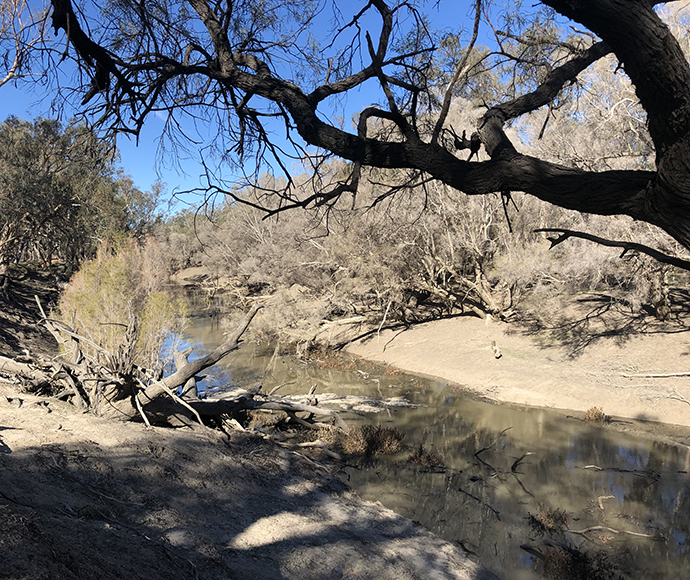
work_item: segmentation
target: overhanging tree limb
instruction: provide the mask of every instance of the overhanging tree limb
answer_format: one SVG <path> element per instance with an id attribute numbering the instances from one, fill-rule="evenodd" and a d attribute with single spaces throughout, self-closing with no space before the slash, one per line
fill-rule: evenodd
<path id="1" fill-rule="evenodd" d="M 381 28 L 369 44 L 371 49 L 358 71 L 342 65 L 342 78 L 330 82 L 331 66 L 324 84 L 301 82 L 279 62 L 308 50 L 293 37 L 282 37 L 264 22 L 244 22 L 236 4 L 187 0 L 197 16 L 165 14 L 167 27 L 143 27 L 131 45 L 103 35 L 109 46 L 96 45 L 75 18 L 62 27 L 77 50 L 77 58 L 86 69 L 101 61 L 120 82 L 99 93 L 100 104 L 90 108 L 102 111 L 101 123 L 112 130 L 138 132 L 149 114 L 165 109 L 170 116 L 191 111 L 218 116 L 222 140 L 237 141 L 237 151 L 245 154 L 247 139 L 266 145 L 273 138 L 268 130 L 250 131 L 260 111 L 284 114 L 287 138 L 296 144 L 298 137 L 324 157 L 335 155 L 364 167 L 414 170 L 474 196 L 503 191 L 523 191 L 558 206 L 601 215 L 625 214 L 658 226 L 690 248 L 690 68 L 671 32 L 654 11 L 650 1 L 586 0 L 549 0 L 544 3 L 589 28 L 602 39 L 547 73 L 531 92 L 489 108 L 477 129 L 491 160 L 469 164 L 435 142 L 433 127 L 444 120 L 429 107 L 424 120 L 428 129 L 417 127 L 420 87 L 404 78 L 417 63 L 406 63 L 404 55 L 424 55 L 432 46 L 414 44 L 411 49 L 394 37 L 401 9 L 418 10 L 414 3 L 404 3 L 392 9 L 382 0 L 372 1 L 354 17 L 349 26 L 365 28 L 364 14 L 377 14 Z M 648 116 L 650 130 L 656 149 L 657 170 L 585 172 L 519 153 L 504 133 L 504 123 L 552 102 L 586 68 L 613 50 L 632 80 Z M 352 133 L 337 124 L 319 108 L 328 96 L 345 93 L 377 78 L 393 119 L 404 135 L 387 132 Z M 222 24 L 230 21 L 252 25 L 249 39 L 232 36 L 233 28 Z M 61 15 L 70 0 L 52 0 L 55 14 Z M 204 49 L 195 63 L 188 54 L 190 43 Z M 184 24 L 193 38 L 173 36 Z M 255 113 L 245 115 L 243 111 L 251 97 Z M 288 205 L 303 206 L 289 195 L 282 198 Z M 225 110 L 219 103 L 241 103 Z M 126 12 L 131 19 L 139 18 L 136 12 Z M 297 58 L 290 64 L 305 67 Z M 87 95 L 94 83 L 82 88 Z M 332 191 L 350 192 L 351 186 Z M 128 4 L 115 3 L 127 11 Z M 287 11 L 293 4 L 280 4 Z M 277 7 L 269 2 L 267 11 Z"/>
<path id="2" fill-rule="evenodd" d="M 536 233 L 557 233 L 562 234 L 556 238 L 552 237 L 546 237 L 551 243 L 551 249 L 570 238 L 578 238 L 590 241 L 604 246 L 622 248 L 621 258 L 629 251 L 636 251 L 647 255 L 659 262 L 671 265 L 686 270 L 690 270 L 690 260 L 686 260 L 678 257 L 669 255 L 648 246 L 634 242 L 616 241 L 607 239 L 588 233 L 558 228 L 541 228 L 534 230 Z"/>

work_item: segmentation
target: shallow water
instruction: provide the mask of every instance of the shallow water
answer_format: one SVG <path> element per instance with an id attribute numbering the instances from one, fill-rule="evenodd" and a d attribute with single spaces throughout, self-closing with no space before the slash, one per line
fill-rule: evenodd
<path id="1" fill-rule="evenodd" d="M 559 578 L 589 578 L 676 579 L 690 576 L 690 560 L 687 546 L 689 531 L 690 448 L 621 433 L 613 425 L 593 426 L 555 411 L 485 403 L 470 398 L 453 385 L 407 374 L 385 376 L 382 369 L 362 360 L 354 370 L 326 369 L 275 353 L 273 348 L 247 344 L 227 357 L 205 380 L 209 390 L 228 384 L 249 387 L 263 381 L 265 392 L 277 384 L 288 383 L 280 392 L 305 394 L 314 383 L 318 393 L 332 392 L 385 397 L 402 395 L 423 406 L 415 409 L 398 409 L 378 415 L 345 417 L 350 424 L 365 421 L 398 427 L 405 435 L 404 442 L 411 447 L 421 445 L 440 454 L 446 469 L 421 468 L 406 461 L 410 450 L 393 457 L 374 458 L 363 465 L 347 467 L 344 477 L 364 498 L 376 500 L 477 555 L 480 562 L 506 580 L 537 579 L 555 560 L 543 561 L 520 546 L 525 544 L 559 555 L 560 549 L 538 546 L 545 537 L 576 548 L 597 559 L 599 572 L 566 571 L 561 567 Z M 222 332 L 214 318 L 196 318 L 186 337 L 200 357 L 223 341 Z M 529 523 L 547 516 L 557 509 L 566 511 L 568 531 L 542 531 Z M 575 532 L 598 527 L 582 535 Z"/>

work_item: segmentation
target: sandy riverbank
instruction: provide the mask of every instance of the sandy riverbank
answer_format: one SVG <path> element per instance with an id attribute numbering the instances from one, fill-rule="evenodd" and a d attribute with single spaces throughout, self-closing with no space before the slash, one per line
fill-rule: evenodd
<path id="1" fill-rule="evenodd" d="M 550 341 L 545 333 L 533 334 L 515 325 L 469 317 L 458 317 L 414 326 L 406 330 L 387 330 L 351 344 L 346 350 L 358 356 L 396 366 L 404 370 L 440 378 L 461 385 L 474 394 L 496 401 L 584 412 L 595 405 L 611 416 L 690 426 L 690 376 L 658 378 L 641 375 L 690 372 L 690 336 L 684 327 L 675 325 L 627 336 L 619 334 L 601 336 L 573 356 L 572 346 Z M 501 357 L 496 359 L 494 343 L 500 349 Z"/>
<path id="2" fill-rule="evenodd" d="M 495 580 L 495 576 L 474 563 L 461 549 L 377 503 L 367 502 L 347 490 L 335 474 L 340 467 L 311 452 L 300 453 L 279 447 L 252 434 L 201 429 L 144 428 L 143 424 L 107 421 L 56 399 L 26 394 L 20 386 L 0 380 L 0 578 L 31 580 L 153 579 L 258 580 L 349 578 L 356 579 L 402 579 Z M 40 323 L 33 295 L 40 294 L 44 303 L 56 296 L 50 277 L 40 272 L 29 272 L 30 276 L 15 285 L 12 301 L 0 307 L 0 353 L 12 357 L 26 350 L 54 352 L 57 345 Z"/>
<path id="3" fill-rule="evenodd" d="M 277 578 L 449 578 L 481 580 L 493 577 L 470 561 L 461 550 L 378 504 L 366 502 L 344 490 L 336 478 L 307 458 L 245 434 L 226 436 L 104 421 L 61 403 L 19 393 L 13 385 L 0 384 L 0 574 L 12 578 L 150 578 L 153 569 L 157 578 Z M 350 352 L 414 372 L 444 378 L 486 398 L 513 403 L 582 411 L 598 405 L 608 414 L 690 426 L 690 378 L 627 377 L 623 374 L 685 372 L 690 364 L 690 337 L 682 326 L 655 327 L 654 331 L 602 337 L 573 357 L 571 345 L 559 345 L 543 333 L 532 335 L 519 326 L 468 318 L 457 318 L 420 325 L 405 331 L 388 331 L 351 345 Z M 28 307 L 5 312 L 4 333 L 0 333 L 0 344 L 8 354 L 41 343 L 25 330 L 40 331 Z M 502 354 L 495 359 L 494 342 Z M 33 293 L 26 292 L 27 306 Z"/>
<path id="4" fill-rule="evenodd" d="M 351 493 L 325 467 L 299 453 L 278 447 L 252 434 L 232 433 L 229 437 L 215 431 L 160 428 L 147 429 L 141 424 L 111 422 L 80 412 L 66 404 L 17 393 L 13 386 L 0 382 L 0 577 L 28 580 L 50 579 L 202 579 L 313 580 L 326 578 L 496 580 L 494 576 L 473 563 L 461 549 L 377 503 L 368 502 Z"/>

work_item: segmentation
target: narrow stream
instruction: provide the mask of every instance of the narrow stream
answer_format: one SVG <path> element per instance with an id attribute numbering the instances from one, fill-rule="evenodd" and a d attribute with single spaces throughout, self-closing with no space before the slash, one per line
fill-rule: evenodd
<path id="1" fill-rule="evenodd" d="M 332 392 L 383 397 L 403 395 L 423 407 L 412 409 L 398 409 L 377 415 L 344 417 L 351 424 L 364 421 L 399 427 L 409 448 L 421 445 L 440 454 L 446 469 L 426 468 L 407 462 L 410 451 L 369 461 L 364 466 L 348 467 L 343 477 L 364 498 L 376 500 L 476 555 L 479 561 L 505 580 L 532 580 L 538 578 L 588 578 L 673 579 L 690 577 L 690 560 L 687 546 L 690 522 L 690 448 L 623 433 L 612 425 L 594 426 L 555 411 L 485 403 L 468 397 L 451 384 L 406 374 L 389 375 L 364 360 L 351 370 L 324 368 L 285 356 L 272 356 L 275 349 L 247 344 L 224 360 L 206 379 L 209 390 L 227 384 L 249 387 L 263 380 L 265 391 L 280 383 L 290 383 L 281 392 L 304 393 L 316 383 L 318 393 Z M 222 342 L 222 332 L 213 318 L 196 318 L 186 337 L 199 357 Z M 564 543 L 586 553 L 589 560 L 566 564 L 554 542 Z M 546 530 L 536 522 L 550 526 L 561 521 L 562 529 Z M 556 555 L 543 560 L 534 551 Z"/>

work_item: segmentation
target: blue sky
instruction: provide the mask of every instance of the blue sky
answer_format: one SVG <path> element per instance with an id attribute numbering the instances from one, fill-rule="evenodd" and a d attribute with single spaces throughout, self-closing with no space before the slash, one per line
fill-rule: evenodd
<path id="1" fill-rule="evenodd" d="M 188 174 L 186 175 L 178 168 L 167 167 L 160 164 L 157 152 L 159 139 L 163 128 L 163 121 L 153 115 L 144 127 L 138 146 L 134 140 L 123 135 L 118 137 L 117 144 L 121 159 L 120 164 L 126 173 L 130 174 L 138 188 L 148 191 L 158 178 L 167 183 L 169 194 L 176 190 L 192 189 L 199 186 L 198 174 L 200 170 L 198 162 L 179 161 Z M 18 89 L 12 82 L 0 88 L 0 121 L 12 115 L 28 120 L 43 116 L 52 117 L 49 98 L 42 99 L 42 95 L 24 90 L 20 84 Z"/>
<path id="2" fill-rule="evenodd" d="M 143 190 L 149 190 L 154 182 L 159 178 L 167 184 L 168 193 L 196 188 L 205 185 L 204 181 L 199 178 L 202 168 L 198 159 L 178 159 L 177 167 L 171 167 L 171 161 L 158 156 L 158 147 L 164 124 L 162 119 L 152 115 L 146 122 L 138 143 L 124 136 L 118 137 L 117 145 L 121 156 L 121 165 L 126 173 L 131 175 L 136 185 Z M 50 99 L 41 94 L 29 93 L 21 84 L 19 89 L 10 83 L 0 88 L 0 121 L 11 115 L 30 120 L 40 116 L 51 116 Z M 463 37 L 469 40 L 473 2 L 448 3 L 452 7 L 452 13 L 441 11 L 432 2 L 427 7 L 434 26 L 441 28 L 464 26 Z M 371 103 L 375 98 L 363 90 L 349 95 L 345 107 L 345 118 L 349 120 L 352 114 Z M 346 2 L 338 2 L 338 6 L 344 14 L 353 14 L 363 6 L 363 2 L 350 0 Z M 190 204 L 199 201 L 194 198 L 185 198 Z M 178 203 L 176 209 L 184 208 L 184 203 Z M 372 37 L 378 30 L 378 22 L 372 33 Z M 488 32 L 485 26 L 484 35 Z"/>

